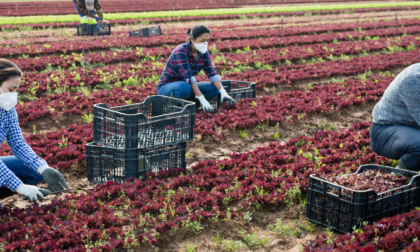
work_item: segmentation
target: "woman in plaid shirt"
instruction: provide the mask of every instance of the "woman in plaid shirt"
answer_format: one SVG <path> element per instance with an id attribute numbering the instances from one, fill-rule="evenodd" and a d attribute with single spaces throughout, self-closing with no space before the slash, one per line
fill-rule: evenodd
<path id="1" fill-rule="evenodd" d="M 220 92 L 221 96 L 221 102 L 227 101 L 236 102 L 226 92 L 221 83 L 221 77 L 215 70 L 212 64 L 210 55 L 207 48 L 210 38 L 210 31 L 208 27 L 203 25 L 198 25 L 188 31 L 189 39 L 187 43 L 179 45 L 175 48 L 167 62 L 157 87 L 157 91 L 158 95 L 170 96 L 172 97 L 194 101 L 202 107 L 206 112 L 211 112 L 215 109 L 206 101 L 215 98 Z M 197 82 L 195 77 L 202 69 L 209 78 L 209 82 Z"/>
<path id="2" fill-rule="evenodd" d="M 45 195 L 55 192 L 59 192 L 68 188 L 61 173 L 54 169 L 49 167 L 47 163 L 37 155 L 34 152 L 24 139 L 19 125 L 17 112 L 14 107 L 17 103 L 17 93 L 23 73 L 14 63 L 4 59 L 0 59 L 0 144 L 6 139 L 9 146 L 10 146 L 14 156 L 0 156 L 0 200 L 12 195 L 17 192 L 31 202 L 41 201 Z M 34 185 L 41 183 L 43 180 L 47 183 L 51 191 L 38 188 Z"/>

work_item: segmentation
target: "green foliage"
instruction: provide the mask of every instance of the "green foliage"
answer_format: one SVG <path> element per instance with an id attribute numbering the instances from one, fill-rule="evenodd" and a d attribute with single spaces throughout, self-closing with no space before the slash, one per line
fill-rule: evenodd
<path id="1" fill-rule="evenodd" d="M 86 121 L 86 123 L 87 123 L 89 124 L 93 122 L 93 115 L 91 114 L 83 114 L 85 115 L 81 117 L 82 119 Z"/>
<path id="2" fill-rule="evenodd" d="M 249 212 L 249 211 L 244 213 L 243 214 L 243 219 L 246 221 L 250 222 L 252 219 L 251 215 L 253 214 Z"/>
<path id="3" fill-rule="evenodd" d="M 242 241 L 224 240 L 223 240 L 220 247 L 225 251 L 232 251 L 230 252 L 236 251 L 242 248 L 243 248 L 247 247 L 243 243 Z"/>
<path id="4" fill-rule="evenodd" d="M 279 124 L 277 122 L 275 129 L 276 129 L 276 133 L 275 131 L 273 138 L 275 140 L 277 140 L 281 135 L 279 131 Z"/>
<path id="5" fill-rule="evenodd" d="M 273 224 L 268 225 L 268 226 L 272 231 L 276 232 L 277 235 L 284 237 L 284 236 L 288 236 L 292 234 L 292 229 L 289 224 L 283 224 L 281 218 L 279 218 L 278 220 L 277 218 L 277 223 L 273 225 Z"/>
<path id="6" fill-rule="evenodd" d="M 59 143 L 59 148 L 60 150 L 66 147 L 67 147 L 68 141 L 68 139 L 63 136 L 65 135 L 62 135 L 62 141 L 63 142 Z"/>
<path id="7" fill-rule="evenodd" d="M 199 234 L 200 233 L 202 229 L 204 229 L 201 225 L 199 221 L 197 221 L 191 222 L 188 217 L 187 221 L 186 221 L 182 224 L 184 228 L 188 228 L 195 232 L 197 234 Z"/>
<path id="8" fill-rule="evenodd" d="M 245 139 L 248 135 L 248 133 L 244 130 L 240 130 L 240 134 L 243 139 Z"/>
<path id="9" fill-rule="evenodd" d="M 269 240 L 268 238 L 258 238 L 260 237 L 256 234 L 258 233 L 248 234 L 245 235 L 245 233 L 241 231 L 239 233 L 242 235 L 245 242 L 251 249 L 256 249 L 262 247 L 267 247 Z"/>
<path id="10" fill-rule="evenodd" d="M 301 191 L 299 187 L 299 185 L 295 185 L 293 188 L 289 189 L 287 189 L 287 199 L 286 197 L 285 201 L 288 207 L 293 207 L 295 204 L 295 199 L 299 198 L 300 200 L 301 198 Z"/>
<path id="11" fill-rule="evenodd" d="M 215 241 L 217 246 L 220 246 L 222 242 L 223 238 L 222 239 L 219 235 L 219 232 L 217 232 L 217 236 L 216 237 L 212 236 L 211 238 Z"/>
<path id="12" fill-rule="evenodd" d="M 269 125 L 269 121 L 268 120 L 265 124 L 264 122 L 264 118 L 256 127 L 257 130 L 264 131 L 268 130 Z"/>
<path id="13" fill-rule="evenodd" d="M 331 228 L 326 228 L 325 233 L 326 231 L 327 237 L 327 244 L 333 244 L 333 230 L 332 232 Z"/>
<path id="14" fill-rule="evenodd" d="M 184 250 L 184 252 L 192 252 L 196 251 L 196 245 L 192 243 L 188 242 L 186 242 Z"/>
<path id="15" fill-rule="evenodd" d="M 331 78 L 331 82 L 334 83 L 341 83 L 345 82 L 345 79 L 344 78 L 340 79 L 341 78 L 333 78 L 335 77 Z"/>
<path id="16" fill-rule="evenodd" d="M 367 225 L 368 223 L 367 221 L 363 221 L 360 217 L 358 220 L 358 228 L 356 224 L 353 228 L 353 232 L 356 232 L 360 234 L 363 234 L 363 227 Z"/>

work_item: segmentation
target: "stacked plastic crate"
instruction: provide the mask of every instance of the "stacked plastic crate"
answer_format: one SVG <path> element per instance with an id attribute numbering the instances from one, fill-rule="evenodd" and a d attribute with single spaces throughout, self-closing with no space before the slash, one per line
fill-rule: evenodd
<path id="1" fill-rule="evenodd" d="M 178 99 L 162 96 L 148 96 L 143 103 L 109 108 L 104 104 L 94 104 L 94 142 L 86 145 L 88 181 L 94 183 L 100 183 L 112 180 L 119 182 L 131 177 L 142 177 L 147 171 L 157 172 L 164 169 L 185 168 L 186 164 L 185 160 L 186 142 L 194 139 L 194 131 L 196 107 L 195 103 Z"/>

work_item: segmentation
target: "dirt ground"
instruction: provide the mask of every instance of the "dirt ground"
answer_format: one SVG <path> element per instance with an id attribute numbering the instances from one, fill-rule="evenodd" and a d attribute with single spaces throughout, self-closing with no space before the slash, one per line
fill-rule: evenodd
<path id="1" fill-rule="evenodd" d="M 185 251 L 185 245 L 194 244 L 197 251 L 222 251 L 213 238 L 217 236 L 217 232 L 225 239 L 235 241 L 241 240 L 242 235 L 237 232 L 241 231 L 249 234 L 257 233 L 260 238 L 268 238 L 269 241 L 266 248 L 261 248 L 253 251 L 282 251 L 299 252 L 299 244 L 305 244 L 316 236 L 324 232 L 323 228 L 314 225 L 314 232 L 303 232 L 299 235 L 282 237 L 271 231 L 267 225 L 276 223 L 277 218 L 281 218 L 283 224 L 288 224 L 293 227 L 301 225 L 310 225 L 305 218 L 306 208 L 298 205 L 291 208 L 282 205 L 275 209 L 251 211 L 252 220 L 248 221 L 241 219 L 212 223 L 203 224 L 203 228 L 198 235 L 191 230 L 180 229 L 172 234 L 165 234 L 160 237 L 161 246 L 159 246 L 160 251 Z M 275 141 L 273 137 L 276 130 L 273 126 L 265 130 L 247 129 L 248 137 L 242 138 L 238 130 L 234 132 L 227 132 L 222 140 L 211 137 L 199 138 L 188 143 L 186 157 L 188 169 L 203 160 L 228 158 L 228 154 L 234 152 L 247 152 L 253 150 L 262 145 L 266 146 L 271 142 Z M 285 122 L 278 126 L 281 135 L 276 141 L 283 143 L 292 138 L 302 135 L 309 136 L 323 129 L 332 130 L 338 130 L 350 127 L 353 123 L 371 120 L 371 114 L 375 103 L 369 103 L 362 106 L 357 106 L 345 109 L 332 113 L 321 113 L 311 114 L 300 120 L 295 119 L 293 124 Z M 62 172 L 70 189 L 61 196 L 57 195 L 48 195 L 41 204 L 49 204 L 53 199 L 62 198 L 68 194 L 78 194 L 93 189 L 95 185 L 87 181 L 87 173 L 86 164 L 78 164 L 67 172 Z M 86 123 L 78 116 L 59 116 L 35 121 L 22 128 L 24 134 L 32 133 L 34 124 L 38 132 L 45 133 L 49 131 L 57 131 L 74 123 L 79 124 Z M 305 91 L 309 88 L 306 80 L 290 86 L 282 86 L 275 89 L 272 88 L 257 92 L 258 97 L 264 95 L 274 96 L 280 92 L 295 90 Z M 0 201 L 3 206 L 23 208 L 30 207 L 30 203 L 23 200 L 18 194 Z M 312 85 L 324 85 L 329 84 L 330 79 L 321 79 L 317 81 L 312 81 Z M 127 250 L 135 252 L 156 251 L 152 247 L 141 247 L 134 250 Z M 241 202 L 233 202 L 227 207 L 241 209 Z M 403 68 L 392 70 L 393 74 L 398 74 Z M 252 251 L 249 248 L 243 248 L 237 251 Z M 47 188 L 44 182 L 39 187 Z M 355 78 L 355 76 L 350 76 L 345 79 Z"/>
<path id="2" fill-rule="evenodd" d="M 282 251 L 299 252 L 299 244 L 305 244 L 316 236 L 324 232 L 323 228 L 313 225 L 314 232 L 303 231 L 300 235 L 281 237 L 271 230 L 267 225 L 276 223 L 277 219 L 281 218 L 283 224 L 289 224 L 292 228 L 301 225 L 310 225 L 305 218 L 306 208 L 298 205 L 290 208 L 283 205 L 275 209 L 251 211 L 252 220 L 246 221 L 242 219 L 204 224 L 201 231 L 198 235 L 191 230 L 178 230 L 173 234 L 165 234 L 160 237 L 160 251 L 186 251 L 185 246 L 189 244 L 196 245 L 196 251 L 222 251 L 213 238 L 219 231 L 219 236 L 227 240 L 237 241 L 241 240 L 242 235 L 237 232 L 243 232 L 247 234 L 257 233 L 260 238 L 268 238 L 269 241 L 266 248 L 257 249 L 252 251 Z M 261 131 L 254 129 L 247 130 L 248 135 L 244 140 L 237 131 L 228 133 L 221 142 L 218 138 L 207 137 L 189 142 L 187 149 L 187 163 L 188 169 L 200 161 L 211 159 L 222 159 L 227 158 L 228 153 L 237 152 L 246 152 L 254 149 L 262 145 L 267 145 L 274 140 L 275 129 L 272 127 L 265 131 Z M 369 103 L 365 105 L 344 109 L 339 112 L 328 114 L 314 114 L 300 120 L 294 120 L 294 124 L 284 123 L 279 126 L 280 137 L 277 141 L 283 142 L 300 135 L 311 135 L 322 129 L 339 130 L 347 127 L 356 122 L 370 120 L 374 103 Z M 80 164 L 73 167 L 70 172 L 62 172 L 70 190 L 61 196 L 57 195 L 48 195 L 41 204 L 49 204 L 53 199 L 62 198 L 68 194 L 77 194 L 93 189 L 95 185 L 87 181 L 86 164 Z M 77 117 L 66 120 L 62 118 L 53 118 L 41 123 L 38 121 L 34 124 L 42 131 L 52 127 L 60 128 L 61 123 L 77 122 Z M 25 208 L 30 206 L 30 202 L 24 201 L 18 194 L 0 201 L 3 206 Z M 141 247 L 130 251 L 137 252 L 156 251 L 152 247 Z M 241 204 L 233 202 L 227 207 L 241 209 Z M 237 251 L 251 251 L 249 248 L 243 248 Z M 44 182 L 39 187 L 47 188 Z M 32 128 L 31 123 L 27 128 Z"/>

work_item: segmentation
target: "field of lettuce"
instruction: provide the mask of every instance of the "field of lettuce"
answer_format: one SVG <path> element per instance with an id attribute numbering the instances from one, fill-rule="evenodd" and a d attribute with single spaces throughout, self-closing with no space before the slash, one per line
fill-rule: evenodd
<path id="1" fill-rule="evenodd" d="M 383 1 L 391 6 L 374 5 L 342 8 L 308 9 L 302 4 L 297 11 L 256 13 L 245 9 L 241 14 L 239 6 L 255 2 L 234 0 L 229 4 L 236 9 L 230 14 L 213 12 L 210 16 L 201 15 L 201 10 L 173 18 L 151 12 L 149 17 L 142 18 L 125 16 L 112 20 L 112 36 L 77 37 L 74 18 L 64 16 L 67 21 L 54 23 L 55 13 L 47 13 L 39 6 L 27 12 L 29 23 L 22 24 L 20 17 L 7 17 L 0 21 L 0 57 L 12 60 L 25 72 L 19 92 L 19 103 L 16 107 L 21 127 L 28 144 L 51 165 L 62 172 L 71 190 L 61 196 L 50 195 L 40 204 L 31 205 L 16 195 L 0 202 L 0 251 L 169 251 L 288 251 L 292 252 L 339 251 L 371 252 L 378 251 L 420 251 L 420 209 L 385 219 L 373 224 L 360 223 L 351 234 L 342 234 L 311 223 L 305 218 L 309 175 L 341 175 L 355 172 L 361 164 L 396 165 L 396 161 L 377 156 L 370 148 L 369 132 L 373 107 L 396 75 L 406 67 L 420 61 L 420 26 L 419 4 L 414 2 Z M 106 103 L 108 107 L 142 102 L 147 96 L 156 95 L 156 85 L 168 57 L 175 46 L 186 41 L 185 31 L 198 23 L 207 24 L 212 31 L 210 47 L 213 63 L 224 80 L 257 81 L 257 99 L 242 100 L 235 105 L 224 105 L 213 114 L 198 110 L 194 131 L 196 138 L 187 145 L 187 167 L 148 174 L 142 180 L 133 178 L 121 184 L 112 181 L 98 185 L 87 182 L 85 144 L 93 141 L 93 104 Z M 149 38 L 129 38 L 128 31 L 160 24 L 164 36 Z M 11 149 L 6 143 L 0 144 L 0 155 L 11 155 Z M 314 3 L 310 0 L 268 2 L 272 4 Z M 6 3 L 0 3 L 0 15 L 15 16 L 8 12 Z M 211 1 L 215 8 L 222 8 L 222 1 Z M 206 81 L 207 77 L 202 72 L 197 79 Z M 148 11 L 160 10 L 156 3 Z M 186 4 L 178 9 L 190 9 Z M 62 8 L 63 14 L 71 10 Z"/>

